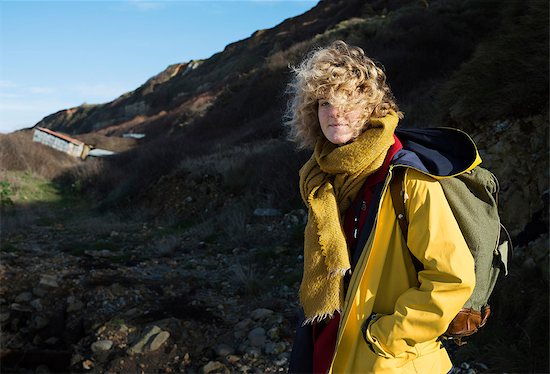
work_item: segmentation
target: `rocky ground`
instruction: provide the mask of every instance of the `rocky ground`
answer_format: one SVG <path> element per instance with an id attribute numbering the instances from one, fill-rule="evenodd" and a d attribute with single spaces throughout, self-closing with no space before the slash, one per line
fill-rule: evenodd
<path id="1" fill-rule="evenodd" d="M 194 373 L 261 373 L 286 371 L 295 322 L 297 289 L 301 268 L 301 255 L 282 241 L 266 243 L 267 237 L 274 238 L 276 233 L 300 224 L 304 211 L 269 218 L 256 217 L 259 222 L 248 224 L 246 230 L 256 237 L 264 231 L 263 246 L 252 247 L 210 237 L 208 241 L 200 241 L 189 231 L 139 223 L 123 223 L 103 218 L 85 219 L 70 223 L 38 222 L 23 230 L 2 237 L 0 304 L 2 372 L 76 372 L 109 373 L 183 372 Z"/>
<path id="2" fill-rule="evenodd" d="M 300 210 L 283 215 L 276 210 L 258 209 L 245 229 L 257 246 L 240 245 L 208 235 L 206 241 L 199 241 L 197 231 L 118 220 L 112 216 L 84 217 L 66 212 L 59 216 L 38 217 L 30 227 L 2 236 L 2 253 L 0 268 L 0 307 L 2 372 L 24 373 L 77 372 L 102 373 L 267 373 L 286 372 L 296 323 L 297 291 L 301 274 L 302 260 L 299 246 L 292 243 L 292 233 L 301 234 L 305 212 Z M 483 363 L 462 362 L 453 369 L 454 374 L 474 374 L 488 369 Z"/>

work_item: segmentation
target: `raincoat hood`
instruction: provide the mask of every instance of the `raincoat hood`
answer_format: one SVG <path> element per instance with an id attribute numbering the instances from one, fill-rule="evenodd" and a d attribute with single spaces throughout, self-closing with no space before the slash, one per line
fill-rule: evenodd
<path id="1" fill-rule="evenodd" d="M 392 163 L 395 166 L 407 166 L 428 174 L 437 179 L 456 175 L 472 169 L 482 162 L 474 142 L 469 135 L 460 130 L 451 128 L 439 127 L 441 128 L 417 129 L 398 129 L 395 133 L 403 145 L 403 149 L 394 156 Z"/>

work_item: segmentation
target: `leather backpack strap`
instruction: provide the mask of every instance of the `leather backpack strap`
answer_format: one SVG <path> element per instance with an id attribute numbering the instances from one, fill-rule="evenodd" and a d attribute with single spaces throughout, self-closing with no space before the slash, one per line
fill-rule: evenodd
<path id="1" fill-rule="evenodd" d="M 392 200 L 397 219 L 403 235 L 406 242 L 408 233 L 408 223 L 405 212 L 405 208 L 404 191 L 405 193 L 404 182 L 405 168 L 401 167 L 394 167 L 393 170 L 392 177 L 390 181 L 390 193 Z"/>

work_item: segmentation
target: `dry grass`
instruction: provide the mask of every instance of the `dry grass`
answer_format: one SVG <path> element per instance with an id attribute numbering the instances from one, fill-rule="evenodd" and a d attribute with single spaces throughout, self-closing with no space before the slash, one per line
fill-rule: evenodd
<path id="1" fill-rule="evenodd" d="M 107 136 L 97 133 L 89 133 L 85 134 L 74 135 L 75 138 L 93 146 L 96 148 L 106 149 L 115 152 L 123 152 L 131 149 L 137 146 L 139 140 L 131 138 L 125 138 L 118 136 Z"/>
<path id="2" fill-rule="evenodd" d="M 294 147 L 291 143 L 281 140 L 270 140 L 268 141 L 226 148 L 220 147 L 218 151 L 204 156 L 184 159 L 180 164 L 179 168 L 191 173 L 203 173 L 218 174 L 222 176 L 222 182 L 225 192 L 253 196 L 258 203 L 285 209 L 291 209 L 301 205 L 300 199 L 298 195 L 298 170 L 308 157 L 305 153 L 297 153 Z"/>
<path id="3" fill-rule="evenodd" d="M 61 174 L 65 171 L 83 162 L 79 159 L 71 156 L 38 143 L 32 141 L 32 136 L 33 132 L 30 130 L 25 130 L 4 135 L 0 133 L 0 170 L 19 171 L 25 171 L 33 173 L 46 178 L 51 179 Z"/>

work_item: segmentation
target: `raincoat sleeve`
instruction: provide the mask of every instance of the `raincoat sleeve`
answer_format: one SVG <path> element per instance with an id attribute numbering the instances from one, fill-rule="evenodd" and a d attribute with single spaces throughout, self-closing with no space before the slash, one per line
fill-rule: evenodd
<path id="1" fill-rule="evenodd" d="M 408 198 L 405 205 L 409 224 L 407 245 L 412 254 L 423 264 L 423 269 L 418 274 L 419 286 L 408 289 L 398 297 L 393 314 L 382 316 L 372 321 L 366 329 L 365 338 L 374 352 L 383 357 L 395 357 L 406 351 L 413 352 L 418 343 L 434 340 L 446 331 L 448 325 L 471 295 L 475 284 L 474 261 L 445 197 L 440 184 L 432 178 L 414 170 L 408 170 L 405 181 Z"/>

